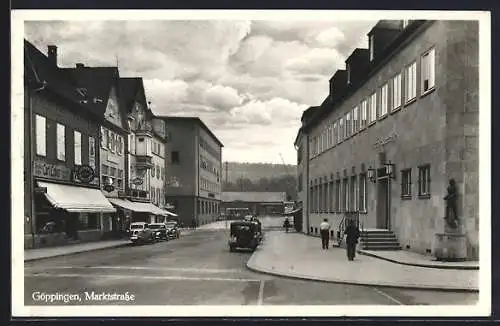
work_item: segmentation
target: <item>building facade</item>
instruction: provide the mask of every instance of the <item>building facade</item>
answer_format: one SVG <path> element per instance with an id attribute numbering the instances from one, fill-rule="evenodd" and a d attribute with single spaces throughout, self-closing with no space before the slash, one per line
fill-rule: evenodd
<path id="1" fill-rule="evenodd" d="M 446 204 L 443 199 L 450 179 L 455 179 L 458 187 L 458 215 L 460 219 L 460 229 L 467 237 L 467 258 L 478 259 L 478 218 L 478 106 L 478 21 L 380 21 L 369 34 L 369 49 L 356 49 L 347 60 L 345 82 L 340 78 L 332 83 L 329 96 L 312 119 L 301 128 L 300 144 L 308 143 L 307 162 L 300 172 L 308 171 L 307 191 L 301 191 L 308 234 L 313 234 L 325 216 L 337 228 L 346 211 L 360 211 L 360 226 L 365 229 L 374 228 L 392 230 L 403 248 L 422 253 L 432 253 L 436 234 L 446 230 L 444 217 Z"/>
<path id="2" fill-rule="evenodd" d="M 222 149 L 223 145 L 204 123 L 197 117 L 157 117 L 165 121 L 167 141 L 166 145 L 168 170 L 166 168 L 166 197 L 168 204 L 172 205 L 184 225 L 202 225 L 215 220 L 220 212 L 222 157 Z"/>
<path id="3" fill-rule="evenodd" d="M 102 237 L 103 223 L 102 214 L 114 212 L 114 208 L 101 193 L 99 175 L 100 171 L 98 147 L 100 119 L 87 105 L 89 98 L 93 98 L 93 94 L 82 93 L 72 75 L 57 66 L 57 47 L 49 45 L 47 57 L 30 43 L 25 41 L 25 131 L 25 206 L 26 210 L 25 229 L 25 248 L 66 244 L 74 241 L 97 240 Z"/>
<path id="4" fill-rule="evenodd" d="M 165 134 L 165 123 L 162 119 L 152 118 L 153 133 L 152 146 L 153 161 L 152 159 L 153 166 L 150 171 L 150 179 L 152 203 L 162 209 L 166 209 L 165 186 L 167 182 L 166 177 L 166 149 L 165 145 L 166 141 Z M 156 222 L 166 221 L 167 216 L 156 216 Z"/>
<path id="5" fill-rule="evenodd" d="M 119 194 L 123 193 L 125 189 L 125 184 L 128 176 L 126 150 L 128 135 L 128 127 L 125 109 L 120 103 L 118 93 L 119 72 L 117 67 L 88 67 L 81 63 L 77 63 L 75 68 L 66 68 L 65 70 L 71 73 L 78 84 L 80 92 L 94 94 L 93 98 L 88 100 L 86 105 L 101 117 L 99 150 L 100 184 L 102 193 L 108 198 L 119 198 Z M 103 214 L 103 233 L 107 236 L 119 236 L 125 229 L 124 220 L 119 211 Z"/>

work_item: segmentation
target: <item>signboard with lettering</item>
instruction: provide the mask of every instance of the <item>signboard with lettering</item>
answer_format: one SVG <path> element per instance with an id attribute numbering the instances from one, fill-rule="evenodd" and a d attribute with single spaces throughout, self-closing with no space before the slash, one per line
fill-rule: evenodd
<path id="1" fill-rule="evenodd" d="M 396 131 L 392 131 L 390 134 L 384 137 L 379 137 L 375 143 L 374 142 L 373 146 L 376 150 L 384 146 L 389 143 L 394 141 L 398 138 L 398 134 Z"/>
<path id="2" fill-rule="evenodd" d="M 143 183 L 143 179 L 138 177 L 131 180 L 131 182 L 135 185 L 142 185 Z"/>
<path id="3" fill-rule="evenodd" d="M 44 161 L 35 160 L 33 163 L 33 172 L 34 176 L 39 177 L 54 179 L 62 181 L 71 181 L 71 170 L 68 166 L 61 164 L 54 164 L 43 162 Z"/>
<path id="4" fill-rule="evenodd" d="M 93 181 L 95 177 L 95 173 L 93 168 L 87 165 L 83 165 L 75 167 L 76 171 L 76 176 L 81 182 L 85 183 L 89 183 Z"/>

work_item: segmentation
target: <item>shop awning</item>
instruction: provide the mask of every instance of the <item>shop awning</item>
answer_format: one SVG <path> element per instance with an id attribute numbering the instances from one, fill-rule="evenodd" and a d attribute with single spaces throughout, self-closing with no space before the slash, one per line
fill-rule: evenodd
<path id="1" fill-rule="evenodd" d="M 177 217 L 178 215 L 168 210 L 164 209 L 163 210 L 165 213 L 165 215 L 170 216 L 172 216 Z"/>
<path id="2" fill-rule="evenodd" d="M 108 198 L 108 199 L 112 204 L 127 210 L 138 212 L 148 212 L 148 210 L 141 210 L 141 207 L 136 206 L 135 203 L 127 200 L 116 198 Z"/>
<path id="3" fill-rule="evenodd" d="M 97 212 L 106 213 L 115 212 L 116 210 L 106 198 L 99 189 L 97 189 L 82 187 L 38 181 L 38 186 L 47 189 L 45 195 L 47 199 L 55 208 L 59 208 L 71 212 Z"/>

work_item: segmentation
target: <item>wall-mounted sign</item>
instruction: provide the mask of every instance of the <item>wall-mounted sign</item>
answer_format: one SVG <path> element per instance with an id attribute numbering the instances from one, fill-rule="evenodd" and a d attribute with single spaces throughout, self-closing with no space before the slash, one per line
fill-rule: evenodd
<path id="1" fill-rule="evenodd" d="M 380 148 L 389 143 L 396 140 L 398 136 L 398 134 L 396 131 L 392 131 L 390 134 L 384 137 L 379 137 L 375 143 L 374 142 L 373 146 L 375 149 Z"/>
<path id="2" fill-rule="evenodd" d="M 142 185 L 143 183 L 143 179 L 141 178 L 137 178 L 139 177 L 132 179 L 131 182 L 135 185 Z"/>
<path id="3" fill-rule="evenodd" d="M 75 177 L 79 180 L 84 183 L 89 183 L 93 181 L 95 177 L 95 173 L 93 168 L 88 165 L 83 165 L 75 167 L 76 171 L 75 172 Z"/>
<path id="4" fill-rule="evenodd" d="M 71 181 L 71 170 L 68 166 L 60 164 L 52 164 L 37 160 L 33 161 L 33 172 L 34 176 L 53 179 L 64 181 Z"/>
<path id="5" fill-rule="evenodd" d="M 208 193 L 208 197 L 213 198 L 215 197 L 214 193 Z"/>
<path id="6" fill-rule="evenodd" d="M 111 192 L 115 190 L 114 186 L 112 185 L 106 184 L 108 185 L 104 185 L 103 189 L 107 192 Z"/>

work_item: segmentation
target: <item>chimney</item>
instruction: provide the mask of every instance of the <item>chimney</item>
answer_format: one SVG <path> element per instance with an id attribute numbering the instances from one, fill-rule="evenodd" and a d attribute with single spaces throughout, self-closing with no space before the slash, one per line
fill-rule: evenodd
<path id="1" fill-rule="evenodd" d="M 48 58 L 49 62 L 55 66 L 57 66 L 57 46 L 53 45 L 48 45 Z"/>
<path id="2" fill-rule="evenodd" d="M 84 68 L 85 67 L 83 63 L 76 63 L 76 68 L 79 69 Z"/>
<path id="3" fill-rule="evenodd" d="M 404 21 L 396 20 L 380 20 L 372 29 L 368 34 L 369 42 L 369 56 L 370 62 L 372 62 L 380 57 L 383 52 L 392 42 L 403 29 L 404 27 Z"/>
<path id="4" fill-rule="evenodd" d="M 355 84 L 360 81 L 369 63 L 369 50 L 367 49 L 356 48 L 348 58 L 345 62 L 346 64 L 347 78 L 347 84 L 352 85 L 350 84 Z"/>

